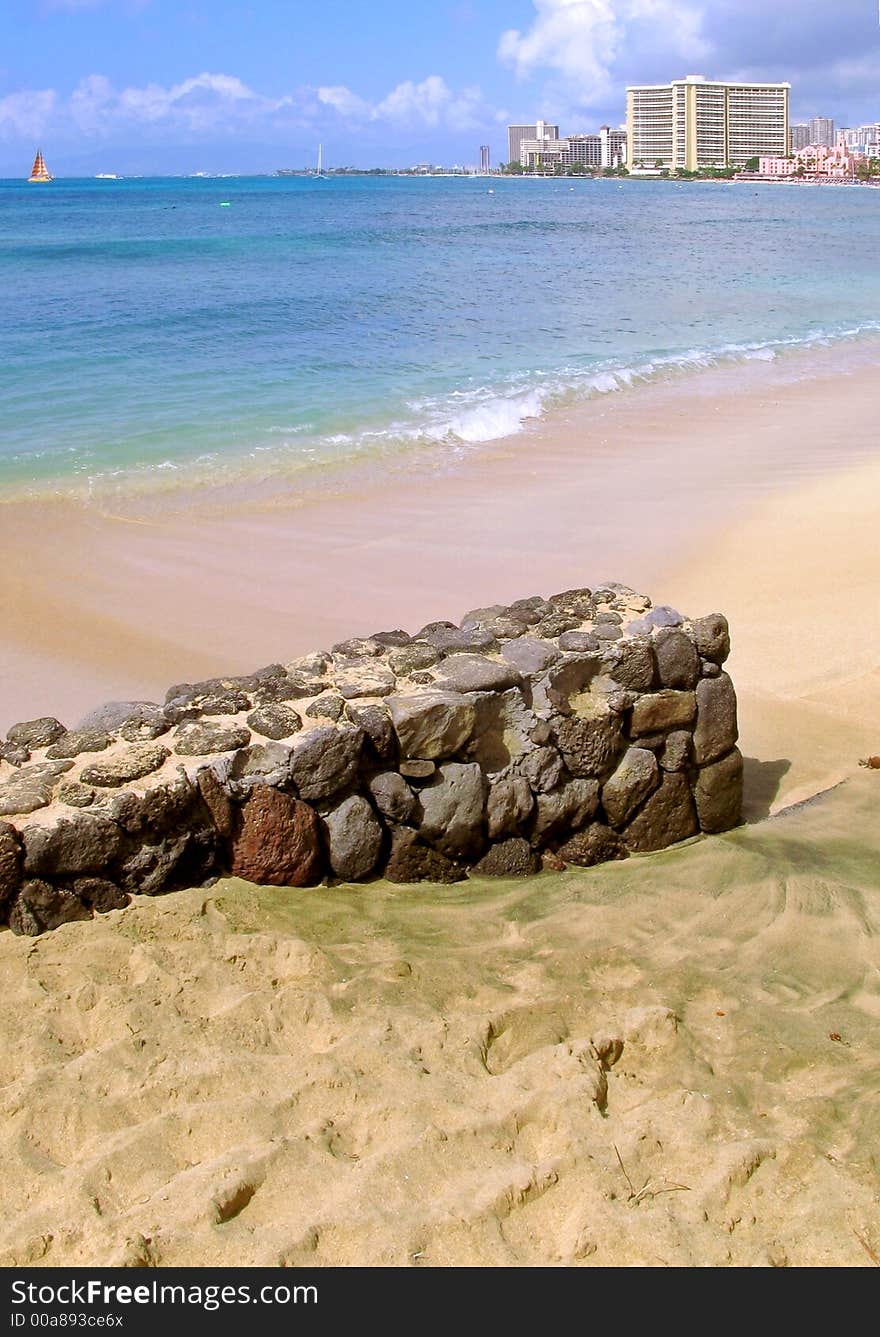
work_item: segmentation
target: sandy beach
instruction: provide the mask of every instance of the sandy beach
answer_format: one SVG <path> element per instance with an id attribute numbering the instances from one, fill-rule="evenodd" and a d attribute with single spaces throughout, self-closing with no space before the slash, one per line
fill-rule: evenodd
<path id="1" fill-rule="evenodd" d="M 541 428 L 539 453 L 527 435 L 465 462 L 457 472 L 291 508 L 239 507 L 227 516 L 109 515 L 67 507 L 7 509 L 1 542 L 8 576 L 4 654 L 7 717 L 85 709 L 99 697 L 153 695 L 169 681 L 289 656 L 344 634 L 460 614 L 467 606 L 611 577 L 696 614 L 722 609 L 730 618 L 746 777 L 746 826 L 622 864 L 444 889 L 367 886 L 314 891 L 262 890 L 235 880 L 150 901 L 31 940 L 0 935 L 5 990 L 2 1110 L 7 1156 L 0 1248 L 3 1265 L 391 1264 L 396 1265 L 878 1266 L 880 1259 L 876 1169 L 878 1059 L 873 1029 L 880 1014 L 878 772 L 859 768 L 859 758 L 880 751 L 879 477 L 872 381 L 835 374 L 744 395 L 722 381 L 620 395 Z"/>

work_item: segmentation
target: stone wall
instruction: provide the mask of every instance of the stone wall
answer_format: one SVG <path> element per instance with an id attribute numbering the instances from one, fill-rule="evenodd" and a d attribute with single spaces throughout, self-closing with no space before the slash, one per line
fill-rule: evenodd
<path id="1" fill-rule="evenodd" d="M 379 633 L 255 673 L 174 686 L 163 703 L 110 703 L 69 730 L 51 717 L 15 725 L 0 746 L 0 917 L 19 933 L 33 934 L 125 904 L 132 893 L 157 894 L 231 873 L 259 883 L 303 887 L 329 881 L 456 882 L 472 874 L 509 876 L 621 858 L 733 827 L 740 819 L 742 779 L 733 684 L 721 667 L 730 651 L 727 623 L 721 614 L 690 620 L 619 585 L 473 610 L 458 624 L 435 621 L 411 636 L 401 631 Z"/>

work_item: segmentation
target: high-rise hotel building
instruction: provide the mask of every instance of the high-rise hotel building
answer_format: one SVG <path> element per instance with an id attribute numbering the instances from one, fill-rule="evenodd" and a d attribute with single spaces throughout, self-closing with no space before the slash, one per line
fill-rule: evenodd
<path id="1" fill-rule="evenodd" d="M 740 167 L 753 156 L 769 154 L 785 155 L 788 150 L 790 84 L 751 84 L 709 81 L 698 74 L 665 85 L 637 86 L 627 88 L 627 166 L 690 170 L 729 165 Z"/>

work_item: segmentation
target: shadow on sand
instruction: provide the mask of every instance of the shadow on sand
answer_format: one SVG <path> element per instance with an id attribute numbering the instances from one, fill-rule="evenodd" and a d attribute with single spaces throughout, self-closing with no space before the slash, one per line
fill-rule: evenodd
<path id="1" fill-rule="evenodd" d="M 755 758 L 744 757 L 744 781 L 743 818 L 748 824 L 766 819 L 769 815 L 772 804 L 778 792 L 782 779 L 792 766 L 789 758 L 763 762 Z"/>

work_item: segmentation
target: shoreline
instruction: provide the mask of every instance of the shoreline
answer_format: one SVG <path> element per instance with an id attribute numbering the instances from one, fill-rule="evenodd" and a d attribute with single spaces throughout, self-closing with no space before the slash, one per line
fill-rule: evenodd
<path id="1" fill-rule="evenodd" d="M 136 501 L 111 513 L 73 503 L 5 504 L 0 556 L 7 578 L 3 643 L 0 649 L 0 731 L 21 719 L 50 714 L 71 725 L 89 710 L 109 699 L 161 699 L 172 682 L 245 671 L 332 644 L 347 636 L 461 616 L 465 609 L 522 595 L 614 580 L 645 590 L 658 603 L 679 604 L 694 616 L 722 610 L 732 621 L 734 683 L 763 724 L 752 736 L 749 710 L 741 710 L 747 752 L 761 756 L 761 730 L 773 737 L 771 700 L 816 696 L 815 711 L 839 682 L 864 676 L 880 659 L 873 632 L 861 625 L 862 645 L 855 661 L 845 644 L 820 650 L 823 674 L 774 653 L 774 631 L 798 605 L 798 635 L 808 638 L 811 595 L 801 609 L 800 576 L 808 564 L 818 588 L 828 581 L 819 559 L 848 571 L 848 616 L 856 618 L 880 572 L 873 550 L 873 504 L 880 475 L 870 377 L 843 373 L 831 354 L 811 380 L 775 378 L 764 365 L 695 375 L 682 384 L 647 385 L 574 406 L 458 460 L 452 470 L 395 475 L 390 484 L 358 478 L 346 494 L 270 504 L 245 496 L 224 511 Z M 814 775 L 808 765 L 801 786 L 837 773 L 830 763 Z M 773 545 L 781 543 L 785 561 L 771 580 Z M 797 791 L 798 766 L 784 787 Z M 863 735 L 857 728 L 847 744 L 847 754 Z"/>

